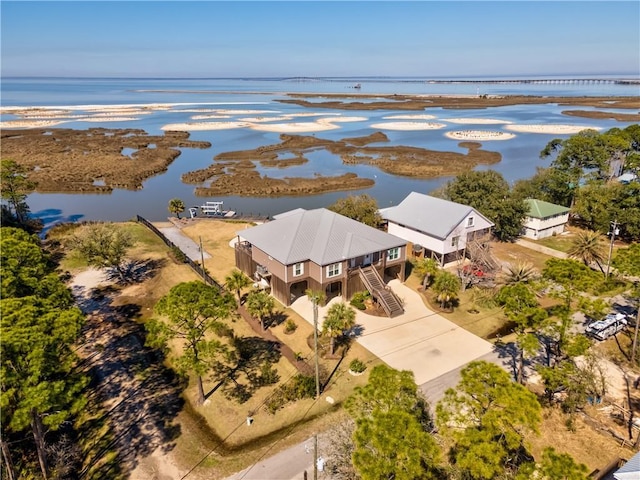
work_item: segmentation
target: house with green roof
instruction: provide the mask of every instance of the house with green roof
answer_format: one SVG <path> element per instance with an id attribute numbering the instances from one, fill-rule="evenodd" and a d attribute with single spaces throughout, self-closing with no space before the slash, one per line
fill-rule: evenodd
<path id="1" fill-rule="evenodd" d="M 327 300 L 338 295 L 348 301 L 356 292 L 368 290 L 390 317 L 403 312 L 400 301 L 386 285 L 385 280 L 397 278 L 404 281 L 407 242 L 403 239 L 323 208 L 311 210 L 298 208 L 275 216 L 273 220 L 260 225 L 239 231 L 235 249 L 236 266 L 260 285 L 267 285 L 273 296 L 286 306 L 305 294 L 307 290 L 324 292 Z"/>
<path id="2" fill-rule="evenodd" d="M 523 226 L 523 236 L 527 238 L 536 240 L 563 233 L 569 216 L 570 209 L 566 207 L 541 200 L 528 198 L 525 201 L 528 207 L 528 213 Z"/>

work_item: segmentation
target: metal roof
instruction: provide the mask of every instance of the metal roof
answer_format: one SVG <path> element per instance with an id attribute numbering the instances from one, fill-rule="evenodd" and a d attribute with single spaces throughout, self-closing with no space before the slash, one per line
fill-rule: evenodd
<path id="1" fill-rule="evenodd" d="M 283 264 L 288 265 L 308 260 L 320 265 L 328 265 L 347 259 L 406 245 L 406 240 L 376 229 L 323 208 L 311 210 L 298 209 L 275 216 L 275 220 L 237 232 L 238 235 Z"/>
<path id="2" fill-rule="evenodd" d="M 640 473 L 640 453 L 636 453 L 632 458 L 613 474 L 613 475 L 616 480 L 637 479 Z"/>
<path id="3" fill-rule="evenodd" d="M 564 214 L 570 211 L 570 209 L 566 207 L 548 202 L 531 198 L 524 200 L 529 209 L 528 216 L 534 218 L 542 219 Z"/>
<path id="4" fill-rule="evenodd" d="M 469 206 L 415 192 L 411 192 L 398 206 L 379 210 L 382 218 L 427 234 L 440 239 L 444 239 L 472 212 L 487 221 L 491 225 L 495 225 L 476 210 Z"/>

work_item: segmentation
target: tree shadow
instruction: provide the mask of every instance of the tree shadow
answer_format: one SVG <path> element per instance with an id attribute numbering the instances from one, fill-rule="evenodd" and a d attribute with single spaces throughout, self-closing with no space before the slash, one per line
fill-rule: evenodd
<path id="1" fill-rule="evenodd" d="M 270 316 L 268 322 L 269 323 L 265 322 L 265 326 L 267 329 L 273 326 L 278 326 L 285 322 L 288 318 L 287 314 L 283 312 L 276 312 L 276 313 Z"/>
<path id="2" fill-rule="evenodd" d="M 78 478 L 120 478 L 135 468 L 139 459 L 149 455 L 161 445 L 165 451 L 172 449 L 181 429 L 175 421 L 184 404 L 181 394 L 185 387 L 186 380 L 164 365 L 162 353 L 145 346 L 146 334 L 143 326 L 132 319 L 138 310 L 136 305 L 125 305 L 117 308 L 111 307 L 111 297 L 104 296 L 100 313 L 89 317 L 83 331 L 80 368 L 90 377 L 91 381 L 86 391 L 91 409 L 86 412 L 89 419 L 79 427 L 81 438 L 89 439 L 85 449 L 84 468 Z"/>
<path id="3" fill-rule="evenodd" d="M 243 403 L 250 399 L 259 387 L 276 383 L 279 379 L 277 372 L 273 367 L 279 360 L 281 355 L 279 342 L 267 340 L 259 337 L 235 337 L 232 341 L 235 351 L 234 357 L 235 361 L 231 365 L 220 363 L 214 366 L 211 378 L 217 382 L 215 387 L 205 394 L 205 398 L 208 398 L 220 388 L 227 398 Z"/>
<path id="4" fill-rule="evenodd" d="M 146 260 L 131 260 L 126 262 L 122 267 L 122 272 L 120 272 L 115 268 L 109 268 L 107 271 L 107 279 L 119 284 L 125 284 L 141 283 L 144 281 L 154 277 L 161 268 L 166 265 L 167 261 L 166 259 L 148 259 Z"/>

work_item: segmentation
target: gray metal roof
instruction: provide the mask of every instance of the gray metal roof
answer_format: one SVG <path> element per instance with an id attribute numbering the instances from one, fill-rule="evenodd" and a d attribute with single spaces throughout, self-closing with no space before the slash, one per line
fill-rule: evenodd
<path id="1" fill-rule="evenodd" d="M 411 192 L 398 206 L 379 210 L 382 218 L 427 234 L 440 239 L 445 239 L 471 212 L 487 221 L 491 225 L 495 224 L 469 206 L 415 192 Z"/>
<path id="2" fill-rule="evenodd" d="M 328 265 L 347 259 L 406 245 L 406 240 L 376 229 L 323 208 L 312 210 L 298 209 L 275 216 L 275 220 L 237 232 L 238 235 L 280 262 L 287 265 L 308 260 L 320 265 Z"/>
<path id="3" fill-rule="evenodd" d="M 637 479 L 640 472 L 640 453 L 636 453 L 632 458 L 613 474 L 613 475 L 616 480 Z"/>

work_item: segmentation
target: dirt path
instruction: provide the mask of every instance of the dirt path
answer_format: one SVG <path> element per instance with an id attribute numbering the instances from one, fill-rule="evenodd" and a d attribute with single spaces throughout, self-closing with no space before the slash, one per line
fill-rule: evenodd
<path id="1" fill-rule="evenodd" d="M 88 409 L 100 404 L 97 412 L 100 422 L 107 422 L 100 431 L 110 433 L 104 438 L 96 438 L 89 452 L 91 463 L 84 478 L 100 478 L 117 472 L 128 478 L 136 480 L 167 480 L 180 478 L 185 472 L 180 472 L 171 454 L 171 450 L 180 431 L 175 419 L 182 407 L 181 391 L 182 387 L 178 378 L 162 364 L 162 360 L 155 351 L 144 347 L 144 328 L 133 319 L 138 309 L 135 305 L 113 306 L 113 300 L 119 294 L 103 271 L 89 270 L 75 276 L 70 286 L 80 307 L 88 317 L 83 332 L 82 344 L 78 352 L 88 373 L 93 378 Z M 104 460 L 112 452 L 117 452 L 117 457 L 111 461 Z"/>

